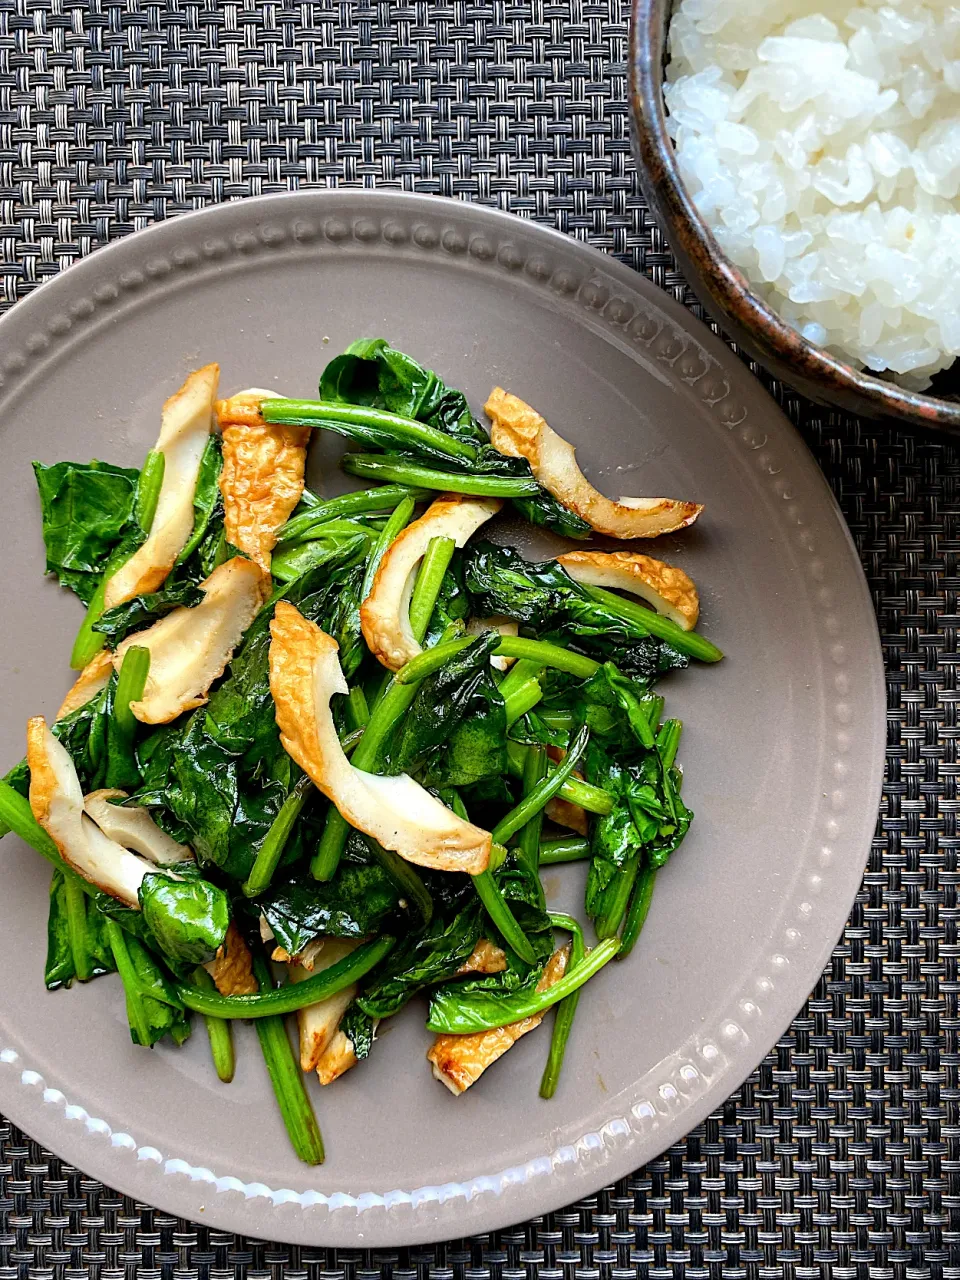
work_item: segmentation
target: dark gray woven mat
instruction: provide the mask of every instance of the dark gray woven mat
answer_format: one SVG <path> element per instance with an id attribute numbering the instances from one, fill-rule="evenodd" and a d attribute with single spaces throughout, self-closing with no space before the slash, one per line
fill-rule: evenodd
<path id="1" fill-rule="evenodd" d="M 772 386 L 823 465 L 854 533 L 877 606 L 888 666 L 889 718 L 888 786 L 867 875 L 834 958 L 800 1017 L 741 1091 L 688 1138 L 631 1178 L 564 1212 L 493 1236 L 400 1253 L 295 1249 L 240 1239 L 179 1221 L 123 1198 L 46 1153 L 0 1118 L 0 1280 L 23 1276 L 304 1277 L 485 1280 L 489 1277 L 960 1277 L 957 991 L 957 594 L 960 589 L 960 454 L 943 443 L 825 412 Z M 303 185 L 384 184 L 479 201 L 544 221 L 616 254 L 692 305 L 659 232 L 641 203 L 630 157 L 625 95 L 626 4 L 616 0 L 362 4 L 352 0 L 257 3 L 253 0 L 0 0 L 0 222 L 3 298 L 8 304 L 110 238 L 202 204 Z"/>

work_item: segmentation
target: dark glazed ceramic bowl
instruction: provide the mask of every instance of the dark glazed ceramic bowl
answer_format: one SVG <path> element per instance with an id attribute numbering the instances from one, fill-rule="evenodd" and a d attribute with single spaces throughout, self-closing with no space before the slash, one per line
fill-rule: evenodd
<path id="1" fill-rule="evenodd" d="M 658 217 L 683 272 L 705 307 L 729 335 L 771 372 L 817 402 L 837 406 L 866 417 L 885 418 L 960 434 L 960 400 L 908 391 L 869 373 L 858 371 L 807 340 L 785 322 L 753 290 L 741 271 L 724 255 L 684 187 L 666 121 L 662 90 L 666 38 L 671 0 L 632 0 L 630 93 L 634 126 L 634 144 L 641 184 L 648 203 Z M 956 381 L 955 369 L 939 375 L 937 381 Z"/>

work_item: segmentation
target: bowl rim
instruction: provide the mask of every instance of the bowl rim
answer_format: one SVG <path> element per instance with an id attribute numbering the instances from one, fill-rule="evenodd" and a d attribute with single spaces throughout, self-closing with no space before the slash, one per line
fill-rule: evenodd
<path id="1" fill-rule="evenodd" d="M 672 0 L 632 0 L 629 60 L 629 87 L 640 180 L 651 207 L 658 214 L 671 245 L 683 256 L 702 257 L 705 247 L 710 256 L 710 279 L 702 288 L 721 315 L 721 323 L 729 321 L 744 330 L 761 363 L 785 366 L 784 379 L 791 382 L 790 371 L 823 387 L 823 399 L 858 398 L 865 413 L 894 418 L 942 430 L 960 432 L 960 403 L 902 388 L 875 375 L 857 370 L 801 335 L 754 292 L 748 280 L 723 251 L 694 204 L 684 184 L 667 126 L 663 92 L 663 59 Z M 831 397 L 831 384 L 838 394 Z"/>

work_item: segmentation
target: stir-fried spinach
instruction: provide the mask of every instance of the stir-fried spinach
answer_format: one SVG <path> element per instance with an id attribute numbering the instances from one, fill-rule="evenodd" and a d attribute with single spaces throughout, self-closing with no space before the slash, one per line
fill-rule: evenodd
<path id="1" fill-rule="evenodd" d="M 365 643 L 361 610 L 388 546 L 441 484 L 457 492 L 507 495 L 527 521 L 577 539 L 590 527 L 538 485 L 526 460 L 499 454 L 461 392 L 382 339 L 357 341 L 323 369 L 319 401 L 264 400 L 258 408 L 265 422 L 300 423 L 346 435 L 371 455 L 343 464 L 356 474 L 396 473 L 387 487 L 324 500 L 307 490 L 276 542 L 264 603 L 200 705 L 164 725 L 142 725 L 118 702 L 115 673 L 87 703 L 51 726 L 73 761 L 81 789 L 122 788 L 175 840 L 191 846 L 198 859 L 146 870 L 137 897 L 111 898 L 58 861 L 55 847 L 24 801 L 31 783 L 25 760 L 10 770 L 0 791 L 0 816 L 56 865 L 51 886 L 45 980 L 51 990 L 117 970 L 123 983 L 132 1038 L 142 1046 L 189 1036 L 191 1008 L 205 1016 L 221 1080 L 233 1076 L 229 1018 L 254 1016 L 283 1114 L 298 1153 L 315 1162 L 323 1150 L 281 1019 L 282 1012 L 351 992 L 338 1029 L 353 1048 L 332 1072 L 370 1055 L 377 1025 L 424 992 L 431 998 L 429 1026 L 440 1033 L 479 1032 L 543 1012 L 562 999 L 542 1095 L 552 1095 L 581 985 L 621 948 L 631 950 L 649 906 L 654 875 L 683 840 L 694 816 L 680 795 L 679 721 L 663 721 L 664 700 L 653 688 L 662 673 L 720 655 L 703 639 L 659 618 L 652 634 L 639 607 L 580 585 L 555 561 L 528 562 L 516 550 L 479 539 L 454 552 L 452 537 L 435 540 L 424 566 L 402 592 L 411 634 L 425 651 L 401 672 L 386 671 Z M 206 443 L 193 496 L 194 527 L 171 572 L 157 589 L 102 612 L 103 581 L 147 536 L 165 465 L 154 450 L 141 472 L 103 463 L 35 465 L 48 569 L 88 604 L 96 594 L 72 661 L 82 666 L 104 643 L 111 649 L 179 607 L 194 608 L 204 599 L 201 584 L 223 560 L 244 553 L 226 541 L 220 438 Z M 372 822 L 357 832 L 325 797 L 336 789 L 292 760 L 281 742 L 270 679 L 271 623 L 282 599 L 335 639 L 348 692 L 330 700 L 334 725 L 362 788 L 364 773 L 406 774 L 462 820 L 491 834 L 489 861 L 460 872 L 447 844 L 407 861 Z M 601 943 L 586 951 L 580 924 L 549 912 L 540 861 L 588 860 L 585 905 Z M 260 940 L 280 959 L 304 962 L 296 984 L 276 989 Z M 349 953 L 306 973 L 323 939 L 352 939 Z M 560 857 L 551 817 L 583 831 Z M 557 928 L 574 935 L 567 973 L 554 953 Z M 518 623 L 519 635 L 500 636 L 498 615 Z"/>
<path id="2" fill-rule="evenodd" d="M 459 975 L 480 939 L 481 915 L 478 902 L 474 899 L 450 919 L 436 918 L 428 929 L 409 937 L 405 945 L 395 950 L 388 958 L 373 981 L 358 998 L 358 1006 L 372 1018 L 380 1019 L 393 1015 L 420 990 Z"/>
<path id="3" fill-rule="evenodd" d="M 321 883 L 298 876 L 278 885 L 257 901 L 257 906 L 269 925 L 278 944 L 291 955 L 299 954 L 312 940 L 321 935 L 337 937 L 360 938 L 375 933 L 385 918 L 396 910 L 399 902 L 398 890 L 389 875 L 376 863 L 362 863 L 344 859 L 332 881 Z"/>
<path id="4" fill-rule="evenodd" d="M 547 639 L 556 630 L 563 641 L 598 659 L 612 658 L 623 672 L 647 681 L 666 671 L 688 666 L 688 659 L 669 644 L 643 632 L 637 625 L 596 601 L 555 561 L 527 562 L 514 548 L 497 546 L 482 540 L 469 544 L 464 554 L 464 580 L 476 616 L 503 614 L 525 624 Z"/>
<path id="5" fill-rule="evenodd" d="M 230 904 L 224 891 L 201 878 L 174 880 L 163 874 L 151 874 L 146 876 L 140 888 L 139 899 L 145 926 L 150 931 L 163 954 L 176 965 L 192 967 L 213 960 L 223 944 L 230 921 Z"/>
<path id="6" fill-rule="evenodd" d="M 55 869 L 51 880 L 47 935 L 47 953 L 45 967 L 45 983 L 49 990 L 70 986 L 75 979 L 82 982 L 116 970 L 106 931 L 106 918 L 98 911 L 95 902 L 73 881 Z"/>
<path id="7" fill-rule="evenodd" d="M 106 566 L 121 549 L 132 552 L 143 535 L 136 520 L 135 507 L 139 471 L 93 460 L 87 464 L 61 462 L 48 466 L 35 461 L 33 465 L 40 498 L 47 571 L 56 574 L 61 584 L 71 588 L 87 605 L 96 590 Z"/>
<path id="8" fill-rule="evenodd" d="M 105 612 L 92 626 L 93 631 L 104 635 L 109 646 L 114 648 L 131 633 L 147 627 L 178 607 L 193 608 L 203 601 L 203 592 L 194 583 L 185 582 L 161 591 L 138 596 Z"/>
<path id="9" fill-rule="evenodd" d="M 219 436 L 211 434 L 202 456 L 193 502 L 194 512 L 194 527 L 178 558 L 175 576 L 190 572 L 192 562 L 196 562 L 194 572 L 198 570 L 201 577 L 207 577 L 216 565 L 218 554 L 222 557 L 219 546 L 223 536 L 223 509 L 219 486 L 219 480 L 222 467 L 222 454 Z"/>
<path id="10" fill-rule="evenodd" d="M 424 368 L 409 356 L 394 349 L 384 339 L 363 339 L 351 345 L 346 352 L 329 363 L 321 377 L 319 392 L 322 403 L 360 405 L 381 409 L 425 424 L 473 448 L 472 456 L 456 458 L 421 439 L 415 442 L 407 437 L 375 436 L 344 424 L 339 428 L 366 446 L 375 445 L 390 451 L 472 474 L 533 477 L 527 459 L 504 456 L 491 446 L 486 432 L 474 417 L 463 393 L 447 386 L 434 372 Z M 591 532 L 585 521 L 557 501 L 541 487 L 533 495 L 512 499 L 513 504 L 530 523 L 546 527 L 562 536 L 585 539 Z"/>
<path id="11" fill-rule="evenodd" d="M 404 721 L 394 761 L 396 771 L 412 772 L 419 769 L 426 780 L 437 786 L 470 785 L 490 776 L 498 776 L 504 771 L 506 752 L 506 723 L 503 699 L 492 677 L 489 658 L 500 636 L 492 631 L 479 637 L 452 661 L 422 683 Z"/>
<path id="12" fill-rule="evenodd" d="M 299 775 L 280 743 L 269 684 L 270 619 L 277 598 L 283 597 L 298 605 L 303 614 L 340 638 L 347 652 L 357 654 L 359 625 L 352 615 L 356 580 L 351 574 L 342 583 L 329 576 L 329 569 L 317 568 L 283 588 L 259 614 L 248 631 L 228 675 L 205 706 L 197 709 L 175 730 L 140 751 L 146 789 L 138 795 L 141 803 L 165 809 L 187 834 L 199 857 L 220 867 L 230 877 L 244 882 L 270 827 Z M 302 827 L 297 828 L 284 851 L 284 862 L 294 862 L 303 852 Z"/>

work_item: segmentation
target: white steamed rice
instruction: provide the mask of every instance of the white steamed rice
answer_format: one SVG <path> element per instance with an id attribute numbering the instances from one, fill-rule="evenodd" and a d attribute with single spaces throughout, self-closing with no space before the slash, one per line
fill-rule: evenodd
<path id="1" fill-rule="evenodd" d="M 871 371 L 892 371 L 901 383 L 921 389 L 960 352 L 960 6 L 936 0 L 852 4 L 837 0 L 683 0 L 673 11 L 665 97 L 683 179 L 721 246 L 780 315 L 812 341 Z"/>

